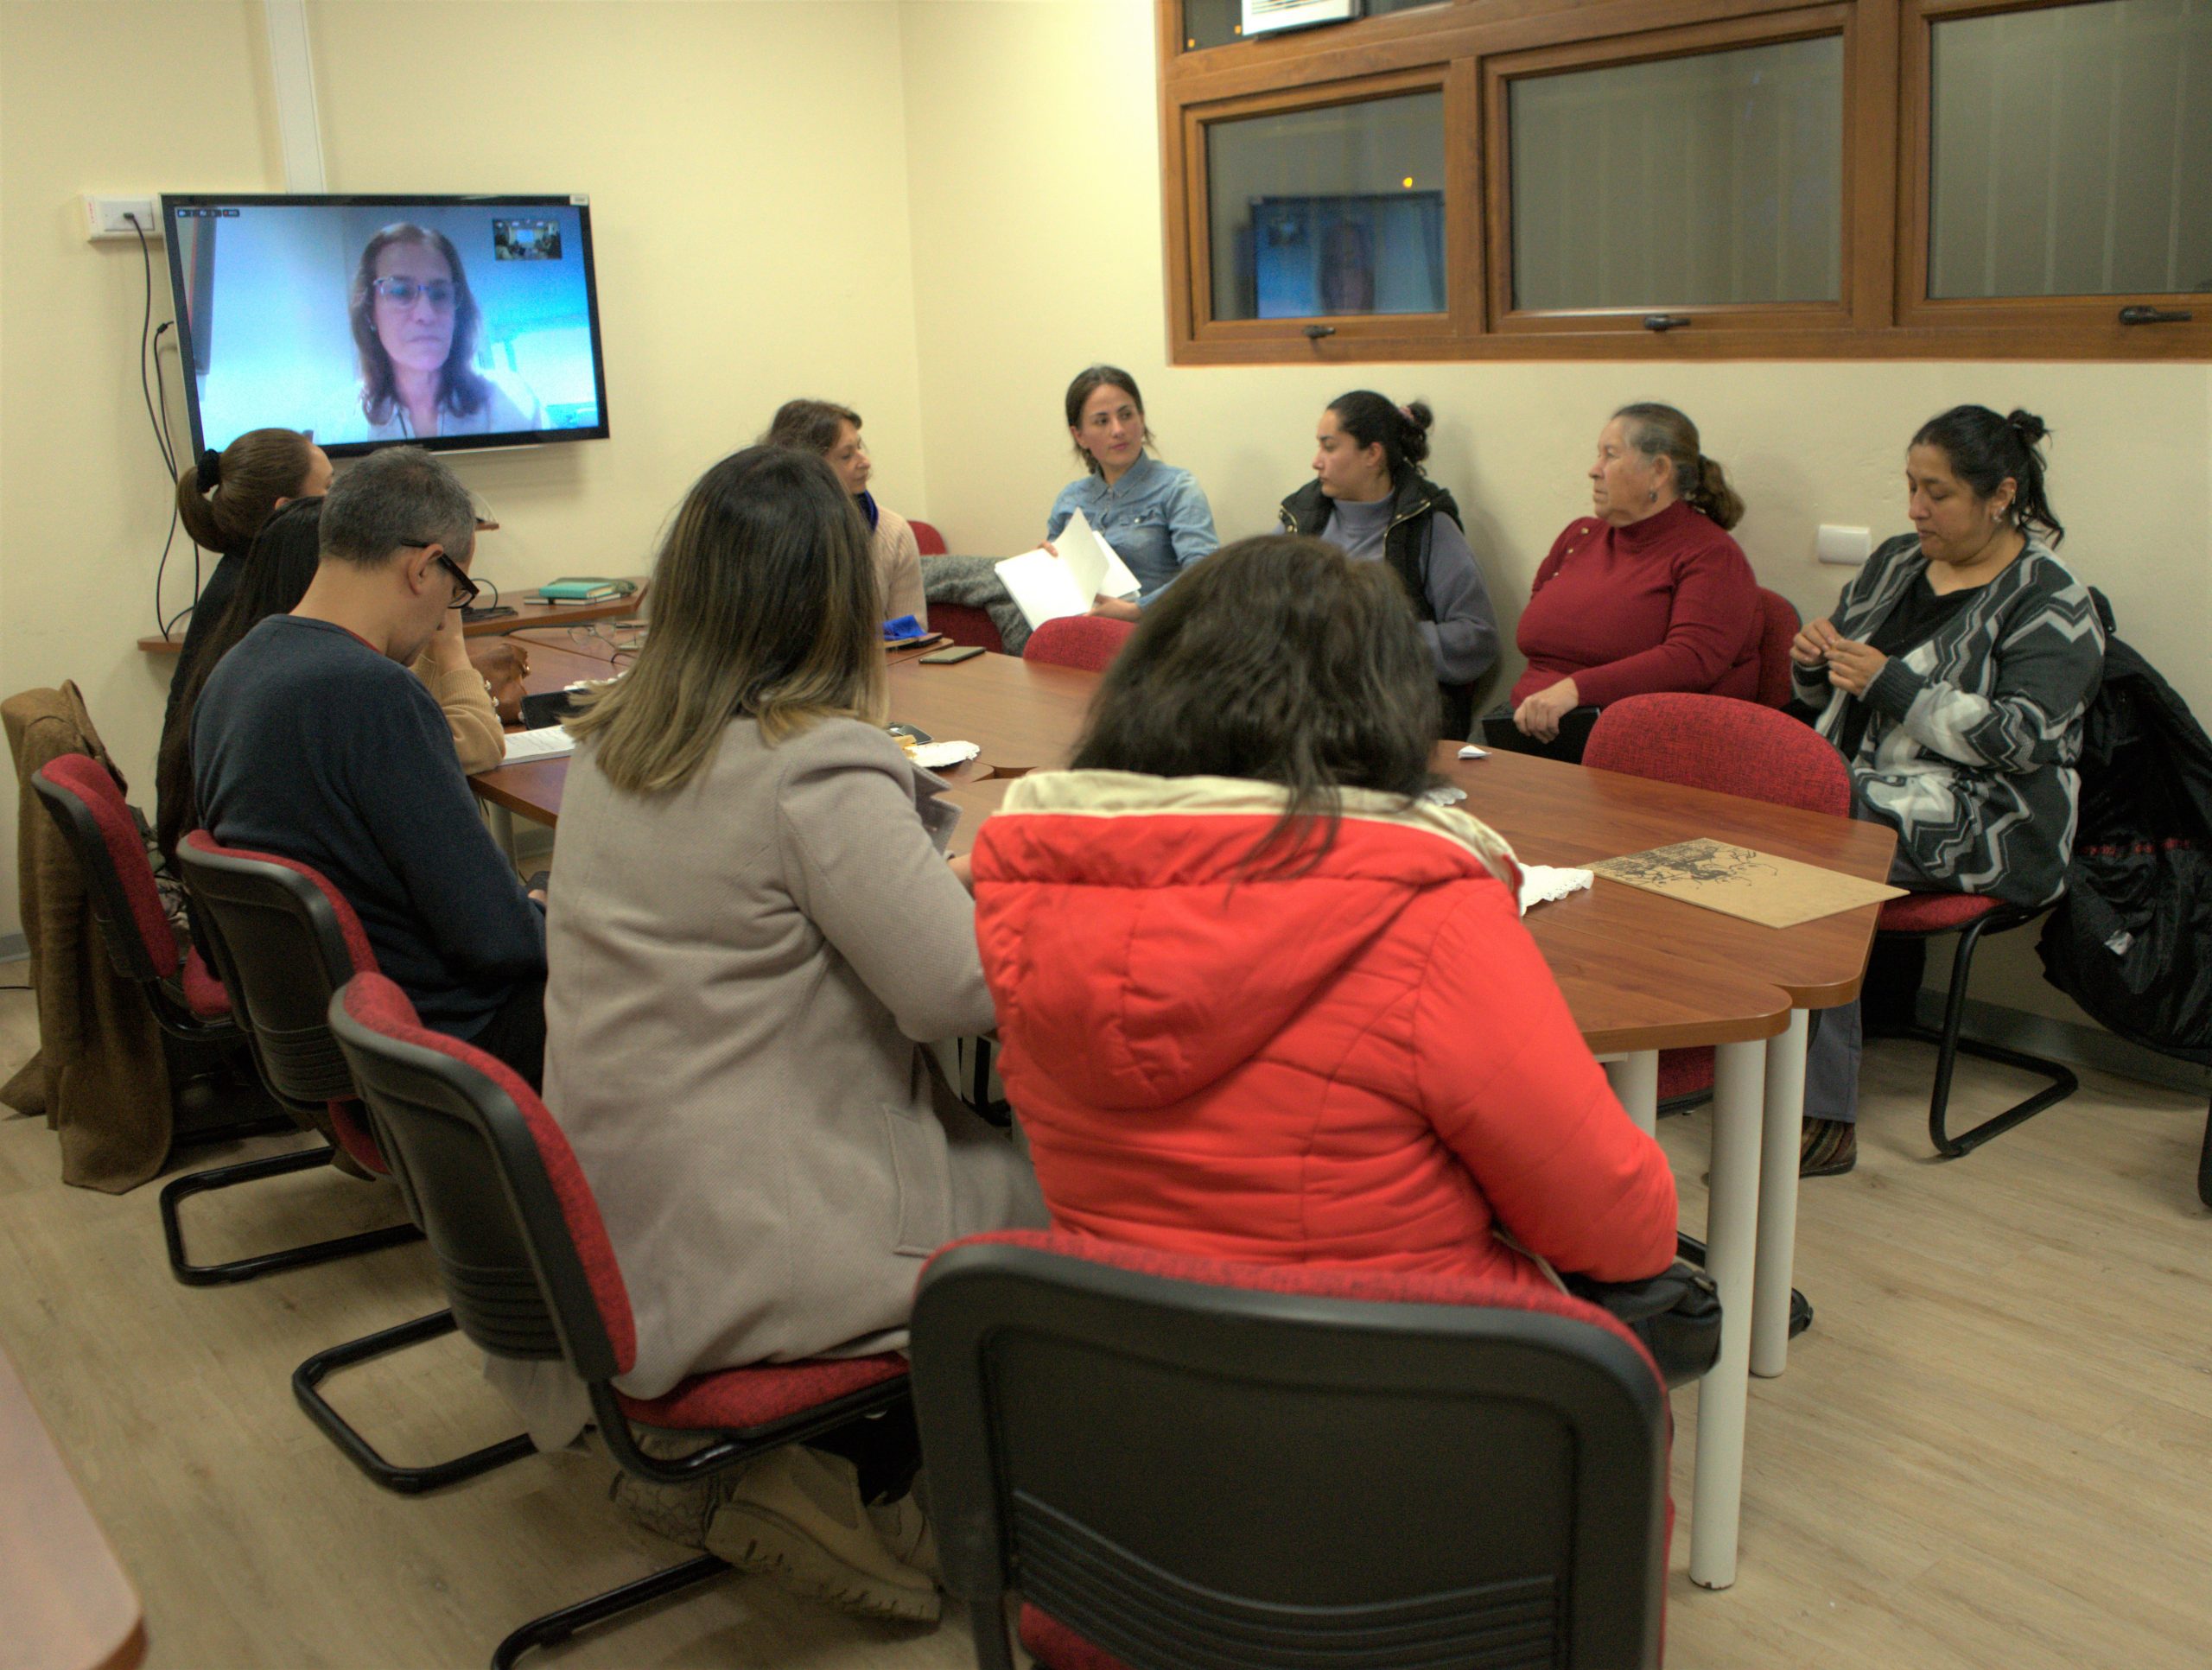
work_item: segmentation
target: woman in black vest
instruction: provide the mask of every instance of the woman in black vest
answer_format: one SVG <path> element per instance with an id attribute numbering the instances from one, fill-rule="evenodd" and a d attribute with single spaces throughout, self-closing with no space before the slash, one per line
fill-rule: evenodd
<path id="1" fill-rule="evenodd" d="M 1399 576 L 1414 606 L 1418 629 L 1433 659 L 1441 699 L 1440 736 L 1464 740 L 1471 730 L 1475 684 L 1497 663 L 1498 650 L 1494 610 L 1459 519 L 1453 497 L 1422 473 L 1433 413 L 1422 402 L 1402 408 L 1371 390 L 1343 395 L 1323 411 L 1317 428 L 1316 479 L 1284 500 L 1280 511 L 1286 531 L 1318 537 L 1357 560 L 1384 560 Z"/>

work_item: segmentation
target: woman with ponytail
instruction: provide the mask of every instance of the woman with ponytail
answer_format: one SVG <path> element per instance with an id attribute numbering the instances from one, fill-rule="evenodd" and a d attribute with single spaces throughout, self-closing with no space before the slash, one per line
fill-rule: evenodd
<path id="1" fill-rule="evenodd" d="M 219 555 L 219 562 L 195 599 L 165 708 L 164 730 L 173 724 L 179 699 L 194 680 L 208 636 L 241 579 L 247 553 L 274 511 L 294 498 L 321 496 L 334 479 L 331 461 L 321 448 L 298 431 L 272 428 L 247 431 L 219 453 L 207 449 L 177 478 L 176 501 L 178 518 L 194 544 Z"/>
<path id="2" fill-rule="evenodd" d="M 1885 542 L 1844 587 L 1834 614 L 1806 625 L 1791 647 L 1796 699 L 1819 709 L 1818 727 L 1841 751 L 1853 776 L 1854 816 L 1891 825 L 1899 836 L 1890 880 L 1916 892 L 1969 892 L 2033 907 L 2061 893 L 2077 821 L 2082 721 L 2102 677 L 2103 632 L 2090 592 L 2052 554 L 2064 532 L 2050 505 L 2039 445 L 2049 433 L 2039 416 L 1963 404 L 1929 420 L 1912 438 L 1905 465 L 1912 532 Z M 1846 1172 L 1856 1163 L 1855 1100 L 1860 1019 L 1857 1004 L 1824 1013 L 1808 1057 L 1801 1170 L 1806 1176 Z M 1917 968 L 1896 970 L 1887 983 L 1910 992 L 1920 985 Z"/>
<path id="3" fill-rule="evenodd" d="M 1701 454 L 1697 427 L 1678 409 L 1656 403 L 1635 403 L 1619 409 L 1602 430 L 1592 468 L 1593 515 L 1570 523 L 1540 567 L 1516 638 L 1529 666 L 1512 689 L 1510 708 L 1486 720 L 1486 733 L 1498 744 L 1578 759 L 1589 726 L 1562 721 L 1579 709 L 1597 710 L 1628 695 L 1674 690 L 1755 699 L 1760 626 L 1757 583 L 1742 550 L 1729 533 L 1745 510 L 1718 462 Z"/>
<path id="4" fill-rule="evenodd" d="M 1283 501 L 1279 510 L 1284 531 L 1316 537 L 1356 560 L 1380 560 L 1395 573 L 1414 612 L 1417 629 L 1432 657 L 1440 693 L 1439 736 L 1465 740 L 1472 727 L 1474 686 L 1497 662 L 1498 649 L 1494 611 L 1451 494 L 1424 474 L 1433 412 L 1423 402 L 1401 407 L 1373 391 L 1354 391 L 1330 403 L 1316 425 L 1315 479 Z"/>

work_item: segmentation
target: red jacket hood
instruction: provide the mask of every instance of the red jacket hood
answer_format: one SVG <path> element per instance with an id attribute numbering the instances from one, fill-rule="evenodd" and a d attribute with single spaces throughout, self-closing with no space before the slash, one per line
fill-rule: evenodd
<path id="1" fill-rule="evenodd" d="M 1518 869 L 1503 839 L 1462 811 L 1363 791 L 1346 791 L 1333 845 L 1312 868 L 1291 876 L 1249 875 L 1253 851 L 1281 817 L 1284 791 L 1258 782 L 1217 778 L 1164 778 L 1123 772 L 1065 772 L 1025 777 L 980 830 L 973 858 L 979 938 L 1002 1026 L 1025 1034 L 1071 1094 L 1094 1106 L 1140 1111 L 1172 1104 L 1198 1092 L 1243 1062 L 1281 1029 L 1349 960 L 1430 889 L 1469 886 L 1518 887 Z"/>

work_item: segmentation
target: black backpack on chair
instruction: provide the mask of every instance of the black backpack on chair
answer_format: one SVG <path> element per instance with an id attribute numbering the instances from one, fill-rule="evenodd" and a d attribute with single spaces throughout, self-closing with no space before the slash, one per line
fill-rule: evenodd
<path id="1" fill-rule="evenodd" d="M 2044 923 L 2037 948 L 2047 980 L 2109 1031 L 2143 1047 L 2199 1064 L 2212 1064 L 2212 741 L 2177 692 L 2138 651 L 2113 636 L 2113 616 L 2103 595 L 2092 592 L 2107 634 L 2103 683 L 2085 718 L 2079 819 L 2065 893 Z M 2197 1182 L 2200 1197 L 2212 1206 L 2212 1122 L 2209 1122 Z"/>

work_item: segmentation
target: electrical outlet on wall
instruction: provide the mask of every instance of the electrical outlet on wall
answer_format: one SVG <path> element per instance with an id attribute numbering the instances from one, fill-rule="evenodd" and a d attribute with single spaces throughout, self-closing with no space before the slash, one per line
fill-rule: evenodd
<path id="1" fill-rule="evenodd" d="M 158 215 L 158 200 L 156 197 L 113 196 L 86 194 L 83 198 L 86 214 L 88 238 L 94 241 L 121 239 L 135 241 L 138 234 L 128 217 L 135 216 L 139 226 L 149 238 L 160 238 L 162 229 Z"/>
<path id="2" fill-rule="evenodd" d="M 1863 564 L 1872 550 L 1871 531 L 1868 528 L 1821 524 L 1816 537 L 1816 556 L 1819 562 L 1854 566 Z"/>

